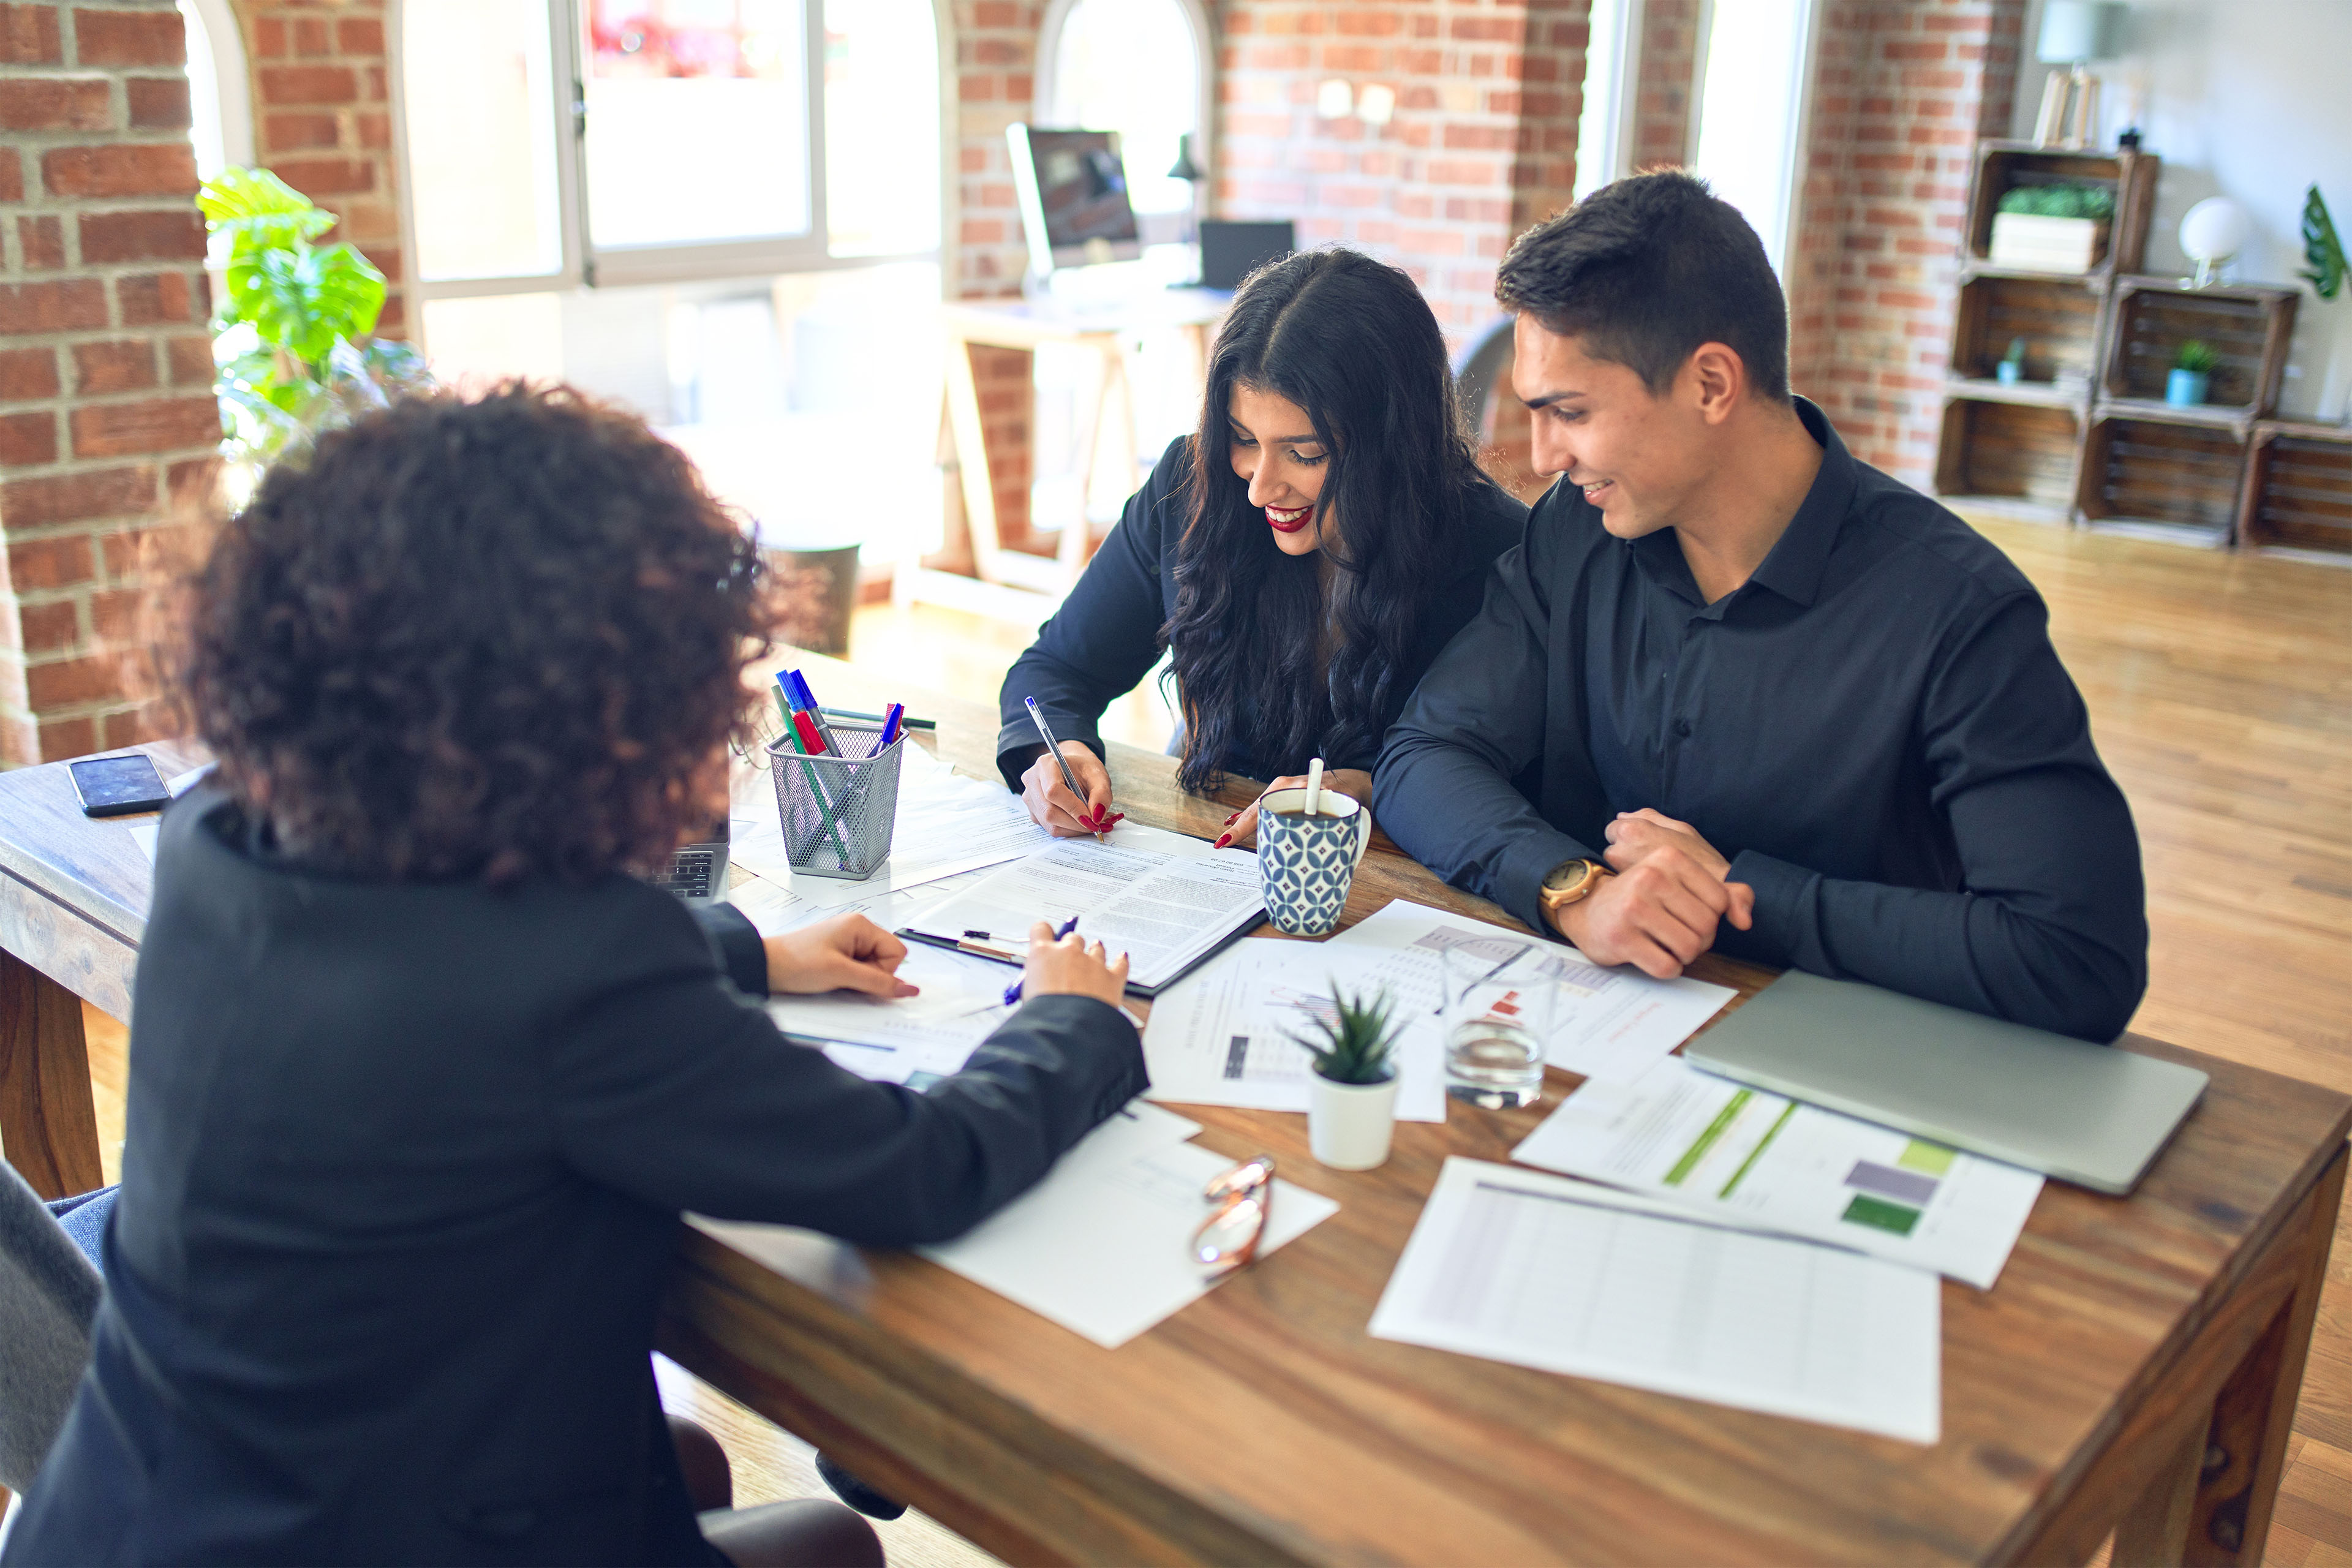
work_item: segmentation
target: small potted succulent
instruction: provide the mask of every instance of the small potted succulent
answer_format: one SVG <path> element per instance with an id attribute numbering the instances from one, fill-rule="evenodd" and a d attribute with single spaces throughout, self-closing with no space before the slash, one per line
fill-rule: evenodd
<path id="1" fill-rule="evenodd" d="M 1391 1149 L 1398 1081 L 1392 1050 L 1405 1026 L 1392 1021 L 1394 1006 L 1387 993 L 1350 995 L 1333 985 L 1328 1012 L 1318 1010 L 1310 1035 L 1291 1037 L 1312 1058 L 1309 1114 L 1310 1148 L 1316 1159 L 1328 1167 L 1342 1170 L 1368 1170 L 1384 1163 Z"/>
<path id="2" fill-rule="evenodd" d="M 2218 353 L 2201 340 L 2189 340 L 2181 345 L 2168 376 L 2165 400 L 2168 405 L 2186 407 L 2202 405 L 2207 399 L 2210 375 L 2221 361 Z"/>
<path id="3" fill-rule="evenodd" d="M 1988 257 L 1993 264 L 2055 273 L 2085 274 L 2103 259 L 2116 208 L 2115 193 L 2108 186 L 2076 183 L 2014 186 L 2000 197 L 1991 227 Z"/>
<path id="4" fill-rule="evenodd" d="M 2001 385 L 2015 385 L 2021 380 L 2026 353 L 2026 340 L 2021 336 L 2012 338 L 2003 357 L 1995 366 L 1996 379 Z"/>

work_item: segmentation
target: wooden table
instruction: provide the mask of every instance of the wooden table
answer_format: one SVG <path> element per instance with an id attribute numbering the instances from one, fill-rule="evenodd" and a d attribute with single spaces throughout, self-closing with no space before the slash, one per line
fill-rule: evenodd
<path id="1" fill-rule="evenodd" d="M 1445 1154 L 1501 1160 L 1548 1109 L 1492 1113 L 1454 1105 L 1445 1125 L 1402 1123 L 1387 1165 L 1350 1175 L 1313 1164 L 1300 1117 L 1195 1107 L 1204 1144 L 1237 1157 L 1267 1148 L 1339 1214 L 1128 1345 L 1108 1352 L 912 1255 L 863 1251 L 812 1236 L 788 1275 L 689 1231 L 659 1334 L 665 1352 L 871 1479 L 1008 1559 L 1068 1563 L 2080 1563 L 2118 1525 L 2117 1563 L 2255 1562 L 2265 1538 L 2345 1174 L 2347 1097 L 2136 1036 L 2122 1047 L 2194 1064 L 2213 1077 L 2208 1096 L 2128 1201 L 2052 1184 L 1993 1292 L 1944 1284 L 1943 1438 L 1931 1448 L 1370 1339 L 1364 1326 Z M 0 941 L 7 950 L 0 1139 L 51 1156 L 63 1174 L 97 1169 L 73 994 L 121 1009 L 146 904 L 147 866 L 120 827 L 80 819 L 62 767 L 0 775 Z M 1230 808 L 1178 794 L 1168 758 L 1113 747 L 1119 805 L 1139 821 L 1208 836 Z M 1400 895 L 1507 921 L 1495 907 L 1448 889 L 1377 838 L 1349 904 L 1350 920 Z M 993 713 L 931 696 L 912 710 L 939 720 L 940 753 L 977 772 L 992 772 Z M 895 697 L 832 661 L 803 659 L 830 700 L 857 707 Z M 1708 959 L 1697 973 L 1754 993 L 1764 973 Z"/>

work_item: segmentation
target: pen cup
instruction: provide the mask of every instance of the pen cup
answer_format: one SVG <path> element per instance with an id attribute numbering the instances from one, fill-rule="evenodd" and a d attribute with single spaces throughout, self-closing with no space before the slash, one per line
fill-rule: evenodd
<path id="1" fill-rule="evenodd" d="M 1306 788 L 1296 787 L 1269 792 L 1259 801 L 1258 853 L 1266 913 L 1277 930 L 1292 935 L 1320 936 L 1332 930 L 1341 916 L 1355 870 L 1369 845 L 1370 817 L 1357 800 L 1328 788 L 1321 790 L 1318 816 L 1305 816 Z"/>
<path id="2" fill-rule="evenodd" d="M 828 723 L 835 739 L 850 755 L 802 755 L 782 739 L 768 745 L 787 858 L 795 873 L 845 879 L 863 879 L 889 857 L 892 844 L 904 734 L 874 755 L 855 754 L 878 742 L 882 726 L 835 719 Z"/>

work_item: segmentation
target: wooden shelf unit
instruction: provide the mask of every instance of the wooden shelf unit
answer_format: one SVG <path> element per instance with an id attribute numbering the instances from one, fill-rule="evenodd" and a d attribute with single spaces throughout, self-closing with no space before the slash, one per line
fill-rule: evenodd
<path id="1" fill-rule="evenodd" d="M 2329 426 L 2311 422 L 2263 420 L 2253 426 L 2235 526 L 2235 542 L 2243 547 L 2268 547 L 2339 554 L 2352 553 L 2352 425 Z"/>
<path id="2" fill-rule="evenodd" d="M 1938 495 L 1957 503 L 2072 525 L 2150 530 L 2215 543 L 2352 554 L 2352 428 L 2273 419 L 2301 289 L 2254 285 L 2192 286 L 2140 273 L 2160 163 L 2153 154 L 2042 149 L 2027 142 L 1980 142 L 1959 246 L 1961 265 L 1935 480 Z M 2061 275 L 1991 264 L 1987 252 L 2000 198 L 2015 186 L 2060 181 L 2105 183 L 2117 192 L 2106 257 L 2087 275 Z M 2206 404 L 2183 407 L 2163 401 L 2168 374 L 2181 344 L 2194 337 L 2220 353 Z M 1993 368 L 2016 337 L 2028 342 L 2021 380 L 2004 386 Z"/>

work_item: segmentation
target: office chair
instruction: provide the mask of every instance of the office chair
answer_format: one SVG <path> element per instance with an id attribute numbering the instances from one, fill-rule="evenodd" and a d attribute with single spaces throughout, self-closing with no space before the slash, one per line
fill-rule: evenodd
<path id="1" fill-rule="evenodd" d="M 12 1168 L 0 1163 L 0 1485 L 17 1494 L 26 1489 L 62 1426 L 90 1353 L 90 1327 L 103 1289 L 100 1274 L 44 1203 Z"/>

